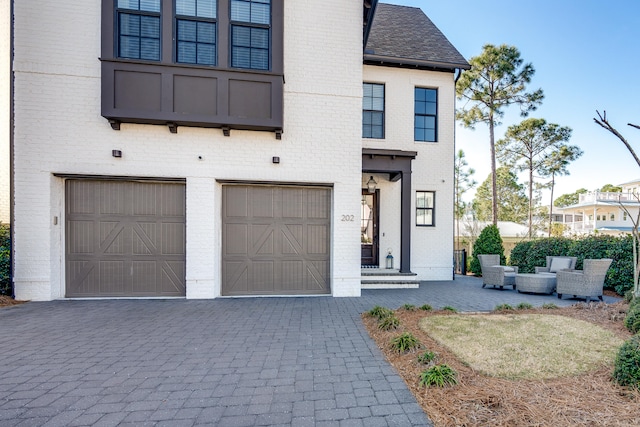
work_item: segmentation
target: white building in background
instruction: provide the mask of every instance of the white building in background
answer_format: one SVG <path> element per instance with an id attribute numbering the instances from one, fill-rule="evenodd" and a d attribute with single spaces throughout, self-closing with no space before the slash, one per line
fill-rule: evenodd
<path id="1" fill-rule="evenodd" d="M 579 195 L 579 200 L 577 204 L 561 208 L 554 208 L 553 217 L 554 222 L 565 224 L 565 234 L 585 234 L 598 233 L 616 235 L 623 233 L 630 233 L 633 226 L 633 220 L 637 220 L 640 207 L 640 179 L 617 185 L 622 188 L 622 192 L 592 192 Z"/>
<path id="2" fill-rule="evenodd" d="M 13 0 L 14 85 L 13 178 L 14 287 L 17 299 L 40 300 L 85 297 L 167 297 L 210 298 L 245 295 L 310 295 L 359 296 L 363 283 L 377 280 L 368 275 L 394 256 L 394 273 L 422 281 L 452 278 L 454 123 L 455 77 L 468 63 L 420 9 L 359 0 L 201 0 L 197 2 L 167 0 L 125 1 Z"/>

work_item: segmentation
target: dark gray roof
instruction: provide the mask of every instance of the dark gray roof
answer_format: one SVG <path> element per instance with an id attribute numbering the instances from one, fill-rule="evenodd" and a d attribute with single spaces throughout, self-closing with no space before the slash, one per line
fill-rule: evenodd
<path id="1" fill-rule="evenodd" d="M 466 60 L 424 13 L 420 8 L 379 3 L 376 8 L 373 22 L 364 54 L 365 63 L 385 63 L 391 65 L 398 65 L 415 66 L 429 68 L 452 69 L 458 68 L 469 69 L 470 66 Z"/>

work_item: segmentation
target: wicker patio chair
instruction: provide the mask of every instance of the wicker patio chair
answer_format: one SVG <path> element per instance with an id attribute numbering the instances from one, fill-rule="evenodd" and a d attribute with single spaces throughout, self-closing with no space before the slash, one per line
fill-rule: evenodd
<path id="1" fill-rule="evenodd" d="M 583 271 L 577 270 L 571 271 L 561 270 L 556 273 L 557 281 L 556 293 L 559 299 L 564 295 L 573 295 L 573 297 L 585 297 L 587 303 L 592 298 L 598 298 L 602 300 L 604 280 L 612 259 L 584 259 Z"/>
<path id="2" fill-rule="evenodd" d="M 483 288 L 488 285 L 502 289 L 506 286 L 512 286 L 514 290 L 516 287 L 515 278 L 518 271 L 518 266 L 500 266 L 500 255 L 491 255 L 478 255 L 478 259 L 480 263 L 483 281 Z"/>
<path id="3" fill-rule="evenodd" d="M 546 256 L 546 267 L 535 267 L 535 274 L 551 274 L 555 275 L 559 270 L 567 269 L 574 270 L 576 266 L 577 257 L 561 256 Z"/>

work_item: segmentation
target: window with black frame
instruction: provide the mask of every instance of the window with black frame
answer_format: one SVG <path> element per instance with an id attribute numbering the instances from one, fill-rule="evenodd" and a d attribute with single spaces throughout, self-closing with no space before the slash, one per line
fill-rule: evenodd
<path id="1" fill-rule="evenodd" d="M 416 87 L 415 92 L 414 108 L 415 112 L 414 123 L 414 141 L 423 142 L 437 142 L 437 89 L 422 88 Z"/>
<path id="2" fill-rule="evenodd" d="M 205 65 L 216 65 L 217 0 L 176 0 L 175 6 L 176 24 L 176 61 L 180 63 L 185 63 Z"/>
<path id="3" fill-rule="evenodd" d="M 416 191 L 416 226 L 435 226 L 435 217 L 434 213 L 435 207 L 435 192 L 431 191 Z"/>
<path id="4" fill-rule="evenodd" d="M 117 40 L 118 45 L 117 54 L 118 58 L 133 59 L 138 59 L 156 61 L 160 61 L 161 7 L 161 0 L 117 0 L 116 6 L 117 24 Z"/>
<path id="5" fill-rule="evenodd" d="M 231 0 L 231 67 L 259 70 L 270 70 L 270 40 L 271 18 L 271 0 Z"/>
<path id="6" fill-rule="evenodd" d="M 384 84 L 367 83 L 363 83 L 363 105 L 362 138 L 369 138 L 384 139 L 384 128 L 385 88 Z"/>

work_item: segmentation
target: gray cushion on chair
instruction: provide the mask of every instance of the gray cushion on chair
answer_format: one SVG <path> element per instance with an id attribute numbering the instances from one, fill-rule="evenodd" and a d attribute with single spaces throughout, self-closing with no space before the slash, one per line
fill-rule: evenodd
<path id="1" fill-rule="evenodd" d="M 555 273 L 560 270 L 567 269 L 569 269 L 571 265 L 571 259 L 567 258 L 558 258 L 554 257 L 549 268 L 549 272 L 551 273 Z"/>

